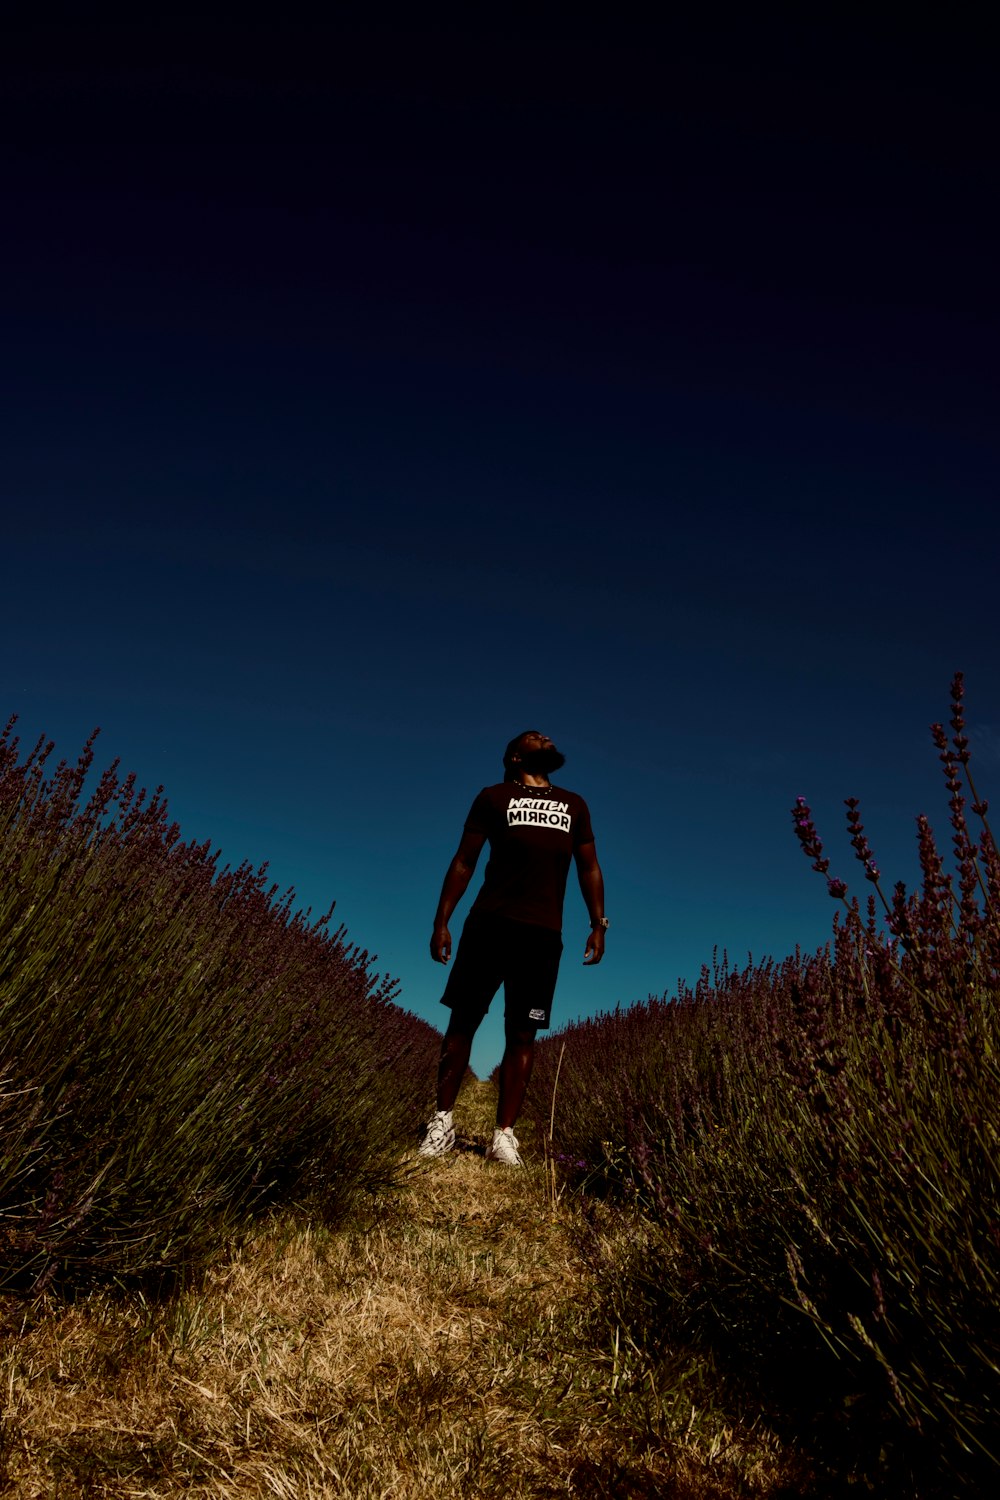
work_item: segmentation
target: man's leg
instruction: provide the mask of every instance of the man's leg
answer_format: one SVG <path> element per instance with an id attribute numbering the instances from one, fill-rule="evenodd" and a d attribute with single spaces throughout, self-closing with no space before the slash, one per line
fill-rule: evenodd
<path id="1" fill-rule="evenodd" d="M 534 1060 L 535 1028 L 508 1022 L 505 1027 L 506 1045 L 499 1072 L 499 1096 L 497 1116 L 497 1128 L 502 1130 L 514 1125 L 521 1111 Z"/>
<path id="2" fill-rule="evenodd" d="M 439 1156 L 452 1149 L 456 1141 L 452 1112 L 468 1067 L 473 1038 L 503 977 L 495 944 L 481 922 L 470 919 L 466 923 L 445 992 L 444 1003 L 451 1007 L 451 1015 L 441 1049 L 438 1073 L 436 1114 L 428 1124 L 418 1153 L 425 1157 Z"/>
<path id="3" fill-rule="evenodd" d="M 443 1040 L 439 1065 L 436 1108 L 440 1112 L 449 1112 L 454 1108 L 469 1062 L 474 1033 L 478 1028 L 467 1020 L 453 1013 Z"/>
<path id="4" fill-rule="evenodd" d="M 548 1027 L 562 949 L 561 937 L 558 932 L 519 923 L 511 923 L 509 933 L 509 960 L 505 980 L 505 1051 L 500 1065 L 497 1131 L 511 1130 L 520 1114 L 532 1069 L 537 1026 Z"/>
<path id="5" fill-rule="evenodd" d="M 452 1010 L 443 1041 L 438 1070 L 437 1110 L 448 1113 L 453 1109 L 468 1067 L 473 1039 L 502 981 L 502 952 L 491 925 L 470 915 L 463 932 L 443 1000 Z"/>
<path id="6" fill-rule="evenodd" d="M 436 1112 L 425 1128 L 418 1154 L 423 1157 L 438 1157 L 450 1151 L 455 1145 L 456 1135 L 452 1113 L 468 1064 L 474 1032 L 477 1028 L 477 1022 L 464 1020 L 453 1012 L 442 1045 L 439 1063 Z"/>

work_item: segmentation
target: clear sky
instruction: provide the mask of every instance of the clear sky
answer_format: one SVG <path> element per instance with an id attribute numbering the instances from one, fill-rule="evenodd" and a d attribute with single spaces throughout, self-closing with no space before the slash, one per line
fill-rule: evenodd
<path id="1" fill-rule="evenodd" d="M 25 31 L 2 67 L 2 615 L 0 709 L 71 756 L 100 724 L 99 762 L 117 756 L 150 787 L 162 782 L 185 834 L 261 862 L 317 911 L 334 898 L 352 937 L 402 982 L 401 1002 L 438 1024 L 443 973 L 427 953 L 436 895 L 474 793 L 501 777 L 501 748 L 519 729 L 542 728 L 568 755 L 560 780 L 590 801 L 612 922 L 604 965 L 584 971 L 585 907 L 570 888 L 556 1017 L 568 1019 L 672 989 L 722 947 L 739 961 L 824 941 L 833 907 L 796 846 L 788 810 L 800 793 L 812 802 L 836 870 L 854 884 L 841 799 L 857 794 L 884 871 L 913 878 L 913 815 L 926 810 L 945 835 L 945 802 L 926 725 L 946 715 L 950 675 L 963 667 L 982 782 L 1000 786 L 1000 712 L 996 591 L 998 457 L 992 70 L 976 36 L 860 34 L 518 30 L 510 18 L 490 29 Z M 482 1074 L 501 1051 L 500 1018 L 488 1020 L 472 1058 Z"/>

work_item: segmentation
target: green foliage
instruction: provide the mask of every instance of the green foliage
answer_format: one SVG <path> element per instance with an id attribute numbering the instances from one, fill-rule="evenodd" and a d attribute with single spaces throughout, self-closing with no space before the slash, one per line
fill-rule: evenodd
<path id="1" fill-rule="evenodd" d="M 329 916 L 313 923 L 265 883 L 265 869 L 219 870 L 208 845 L 182 844 L 159 792 L 150 799 L 112 767 L 84 806 L 81 793 L 92 759 L 90 744 L 76 767 L 64 764 L 46 781 L 41 745 L 20 765 L 9 725 L 0 750 L 0 1273 L 9 1286 L 77 1282 L 97 1275 L 146 1276 L 190 1270 L 250 1215 L 274 1203 L 305 1200 L 326 1217 L 342 1215 L 358 1192 L 377 1189 L 395 1176 L 400 1148 L 419 1113 L 440 1040 L 432 1029 L 391 1002 L 392 985 L 371 976 L 369 954 L 348 945 L 343 929 L 329 932 Z"/>

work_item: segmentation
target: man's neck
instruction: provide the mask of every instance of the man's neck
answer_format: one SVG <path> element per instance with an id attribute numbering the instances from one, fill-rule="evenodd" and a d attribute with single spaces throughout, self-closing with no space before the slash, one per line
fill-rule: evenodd
<path id="1" fill-rule="evenodd" d="M 516 773 L 516 780 L 524 786 L 539 787 L 548 787 L 550 784 L 547 776 L 539 773 L 521 773 Z"/>

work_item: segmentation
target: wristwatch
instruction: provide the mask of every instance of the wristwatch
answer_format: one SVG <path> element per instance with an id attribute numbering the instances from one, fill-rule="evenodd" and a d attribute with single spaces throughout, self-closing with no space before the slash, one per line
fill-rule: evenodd
<path id="1" fill-rule="evenodd" d="M 610 925 L 609 919 L 605 917 L 601 917 L 591 922 L 591 928 L 594 929 L 599 927 L 606 930 Z"/>

